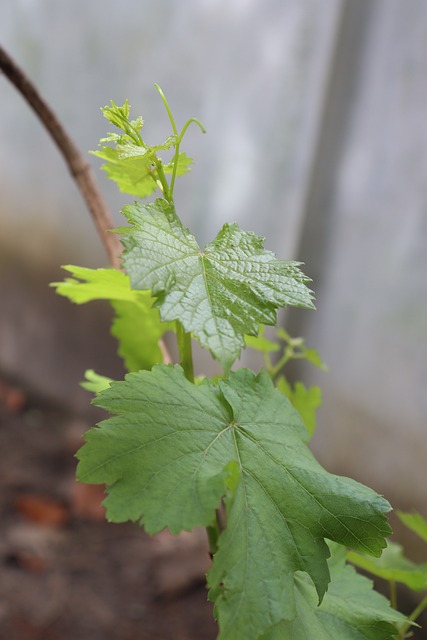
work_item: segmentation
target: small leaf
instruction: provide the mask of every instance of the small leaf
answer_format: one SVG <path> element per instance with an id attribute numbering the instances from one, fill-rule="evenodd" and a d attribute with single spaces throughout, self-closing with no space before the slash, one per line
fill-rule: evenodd
<path id="1" fill-rule="evenodd" d="M 317 350 L 311 348 L 311 349 L 304 348 L 303 353 L 303 357 L 312 364 L 317 367 L 323 370 L 327 370 L 327 367 L 323 361 Z"/>
<path id="2" fill-rule="evenodd" d="M 144 369 L 149 369 L 164 358 L 158 343 L 165 332 L 174 329 L 174 325 L 161 322 L 158 310 L 152 307 L 154 300 L 148 291 L 135 291 L 130 288 L 129 277 L 122 272 L 112 269 L 91 269 L 68 265 L 63 268 L 75 276 L 62 282 L 52 283 L 58 294 L 65 296 L 73 302 L 80 304 L 99 299 L 108 300 L 111 304 L 116 313 L 111 330 L 112 335 L 118 340 L 119 346 L 118 352 L 124 360 L 126 366 L 129 371 Z"/>
<path id="3" fill-rule="evenodd" d="M 207 379 L 199 385 L 190 384 L 179 366 L 156 365 L 152 370 L 128 374 L 124 382 L 114 382 L 94 400 L 96 405 L 118 415 L 102 423 L 86 435 L 87 444 L 79 451 L 79 481 L 108 484 L 107 517 L 117 523 L 128 519 L 142 523 L 150 534 L 167 527 L 175 533 L 182 529 L 211 525 L 222 497 L 227 501 L 227 527 L 219 539 L 219 546 L 208 579 L 221 631 L 220 640 L 257 640 L 267 629 L 283 620 L 294 620 L 297 610 L 294 593 L 294 573 L 305 570 L 313 580 L 319 599 L 323 599 L 329 580 L 326 537 L 375 555 L 380 554 L 390 530 L 384 514 L 391 508 L 386 501 L 369 489 L 349 479 L 329 474 L 317 462 L 306 445 L 307 434 L 300 417 L 287 399 L 275 387 L 265 371 L 257 375 L 245 369 L 230 373 L 229 378 L 215 384 Z"/>
<path id="4" fill-rule="evenodd" d="M 153 163 L 153 156 L 147 153 L 140 155 L 121 157 L 119 151 L 108 146 L 102 146 L 100 151 L 90 152 L 94 155 L 106 161 L 100 168 L 107 173 L 108 178 L 114 181 L 117 185 L 121 192 L 141 198 L 145 198 L 152 194 L 158 187 L 157 180 L 157 175 Z"/>
<path id="5" fill-rule="evenodd" d="M 148 292 L 133 291 L 130 287 L 129 277 L 122 272 L 115 269 L 108 268 L 100 269 L 93 269 L 70 265 L 61 267 L 66 271 L 70 273 L 73 277 L 60 282 L 54 282 L 49 285 L 56 288 L 56 293 L 65 297 L 77 304 L 82 304 L 94 300 L 104 299 L 105 300 L 118 300 L 135 301 L 139 302 L 149 296 Z"/>
<path id="6" fill-rule="evenodd" d="M 159 178 L 158 166 L 161 161 L 157 154 L 161 151 L 166 151 L 176 146 L 176 136 L 169 136 L 161 145 L 151 146 L 147 145 L 142 138 L 141 133 L 143 122 L 141 116 L 135 120 L 130 120 L 130 107 L 127 100 L 121 107 L 111 101 L 111 106 L 107 106 L 102 109 L 104 116 L 113 124 L 124 132 L 121 134 L 113 133 L 100 141 L 99 150 L 89 153 L 106 161 L 101 167 L 116 184 L 122 192 L 142 198 L 146 198 L 158 188 L 163 190 Z M 178 157 L 176 175 L 181 176 L 189 171 L 193 160 L 182 152 Z M 162 165 L 163 172 L 167 174 L 173 172 L 174 162 L 169 162 Z"/>
<path id="7" fill-rule="evenodd" d="M 276 351 L 280 348 L 279 344 L 268 340 L 265 336 L 265 327 L 262 325 L 260 325 L 258 335 L 254 336 L 246 335 L 245 340 L 246 347 L 259 351 L 263 353 L 268 353 Z"/>
<path id="8" fill-rule="evenodd" d="M 292 387 L 282 375 L 277 381 L 276 386 L 291 402 L 294 407 L 301 415 L 310 437 L 314 434 L 316 427 L 316 412 L 322 403 L 322 393 L 320 388 L 316 386 L 306 388 L 302 382 L 298 382 Z"/>
<path id="9" fill-rule="evenodd" d="M 191 167 L 193 164 L 193 160 L 187 156 L 185 152 L 179 154 L 178 158 L 176 175 L 179 176 L 183 175 L 191 171 Z M 173 173 L 173 166 L 174 166 L 173 162 L 169 162 L 171 163 L 164 164 L 163 167 L 165 174 L 169 174 Z"/>
<path id="10" fill-rule="evenodd" d="M 124 104 L 120 106 L 116 104 L 111 99 L 110 106 L 103 107 L 101 110 L 106 119 L 118 128 L 128 133 L 131 131 L 138 136 L 143 126 L 143 121 L 141 117 L 134 121 L 129 121 L 130 111 L 130 106 L 128 100 L 125 100 Z"/>
<path id="11" fill-rule="evenodd" d="M 116 314 L 111 329 L 111 334 L 118 340 L 119 346 L 118 353 L 123 358 L 127 371 L 137 371 L 141 369 L 149 369 L 155 364 L 163 361 L 163 355 L 158 342 L 166 332 L 174 330 L 174 325 L 169 323 L 162 323 L 157 309 L 153 309 L 151 305 L 151 295 L 144 303 L 121 301 L 111 301 Z"/>
<path id="12" fill-rule="evenodd" d="M 403 524 L 416 534 L 426 542 L 427 542 L 427 521 L 424 517 L 417 513 L 405 513 L 397 510 L 397 515 Z"/>
<path id="13" fill-rule="evenodd" d="M 308 349 L 305 344 L 305 339 L 301 337 L 291 337 L 285 329 L 284 327 L 279 327 L 276 332 L 278 337 L 285 343 L 286 352 L 291 359 L 305 359 L 315 366 L 323 370 L 327 370 L 326 366 L 322 360 L 318 352 L 314 349 Z"/>
<path id="14" fill-rule="evenodd" d="M 376 576 L 388 581 L 398 582 L 404 584 L 414 591 L 422 590 L 427 588 L 427 563 L 423 564 L 417 564 L 405 557 L 402 546 L 396 543 L 389 542 L 387 547 L 379 558 L 372 558 L 353 552 L 349 552 L 347 556 L 348 560 L 360 568 L 365 570 Z"/>
<path id="15" fill-rule="evenodd" d="M 96 373 L 94 370 L 90 369 L 85 372 L 85 381 L 81 382 L 80 385 L 82 387 L 86 390 L 95 393 L 96 395 L 108 388 L 113 380 L 112 379 Z"/>
<path id="16" fill-rule="evenodd" d="M 154 204 L 126 206 L 123 211 L 131 225 L 124 237 L 124 266 L 131 279 L 132 287 L 136 289 L 150 289 L 157 300 L 156 304 L 164 321 L 179 320 L 187 332 L 191 332 L 227 370 L 239 355 L 244 343 L 244 334 L 256 335 L 259 323 L 275 325 L 276 309 L 288 305 L 313 308 L 312 295 L 306 285 L 307 279 L 298 267 L 298 263 L 278 260 L 273 254 L 263 248 L 263 239 L 252 233 L 242 231 L 236 224 L 225 225 L 214 241 L 201 251 L 195 239 L 179 220 L 172 205 L 159 198 Z"/>

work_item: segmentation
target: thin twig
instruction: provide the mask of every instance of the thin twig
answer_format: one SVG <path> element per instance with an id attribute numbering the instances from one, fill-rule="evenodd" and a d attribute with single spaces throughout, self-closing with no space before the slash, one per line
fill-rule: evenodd
<path id="1" fill-rule="evenodd" d="M 78 187 L 87 205 L 95 224 L 97 231 L 106 251 L 109 261 L 113 267 L 118 268 L 120 263 L 119 257 L 122 250 L 121 243 L 115 234 L 108 233 L 107 229 L 113 229 L 114 225 L 107 206 L 101 194 L 90 166 L 88 162 L 79 150 L 62 125 L 52 110 L 26 75 L 4 49 L 0 45 L 0 68 L 6 76 L 22 95 L 36 113 L 61 152 Z"/>

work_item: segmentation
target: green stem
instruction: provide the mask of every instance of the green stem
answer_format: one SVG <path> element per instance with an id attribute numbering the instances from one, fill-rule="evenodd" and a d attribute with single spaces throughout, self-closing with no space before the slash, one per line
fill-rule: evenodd
<path id="1" fill-rule="evenodd" d="M 177 166 L 179 153 L 180 139 L 174 118 L 173 117 L 169 104 L 163 91 L 159 85 L 155 83 L 154 87 L 155 86 L 158 91 L 160 95 L 166 110 L 172 127 L 175 140 L 175 151 L 173 163 L 174 163 L 173 171 L 171 180 L 170 185 L 167 189 L 168 195 L 167 199 L 171 202 L 173 197 L 173 193 L 176 174 L 177 170 Z M 162 170 L 163 176 L 164 178 L 164 174 Z M 163 187 L 163 181 L 162 184 Z"/>
<path id="2" fill-rule="evenodd" d="M 177 169 L 179 158 L 180 145 L 183 138 L 189 126 L 193 123 L 197 124 L 200 128 L 203 133 L 207 132 L 206 131 L 200 121 L 196 118 L 192 118 L 187 121 L 178 137 L 175 133 L 176 139 L 176 145 L 173 163 L 174 163 L 173 171 L 170 185 L 170 189 L 171 197 L 173 194 L 175 182 L 177 173 Z"/>
<path id="3" fill-rule="evenodd" d="M 169 104 L 163 91 L 159 85 L 154 84 L 160 95 L 168 115 L 172 128 L 175 139 L 175 151 L 173 161 L 173 170 L 170 185 L 168 188 L 169 201 L 172 201 L 175 182 L 177 172 L 177 168 L 179 156 L 180 144 L 187 130 L 191 123 L 196 123 L 204 134 L 206 132 L 200 121 L 196 118 L 192 118 L 187 121 L 179 135 L 177 127 L 170 108 Z"/>
<path id="4" fill-rule="evenodd" d="M 194 375 L 191 340 L 191 333 L 186 333 L 181 323 L 177 319 L 176 324 L 177 338 L 180 361 L 180 363 L 184 371 L 186 378 L 192 383 L 194 383 Z"/>
<path id="5" fill-rule="evenodd" d="M 166 200 L 171 203 L 173 201 L 171 192 L 165 175 L 163 169 L 161 161 L 156 158 L 155 157 L 154 161 L 156 168 L 159 181 L 160 181 L 163 193 Z"/>
<path id="6" fill-rule="evenodd" d="M 218 540 L 224 527 L 222 520 L 221 508 L 216 510 L 216 520 L 214 524 L 210 526 L 206 527 L 208 537 L 210 552 L 212 559 L 218 549 Z"/>
<path id="7" fill-rule="evenodd" d="M 196 118 L 193 117 L 188 120 L 184 126 L 179 136 L 178 140 L 179 144 L 182 140 L 189 126 L 193 123 L 194 123 L 199 126 L 200 130 L 201 129 L 202 133 L 206 133 L 206 131 L 204 127 L 200 121 Z"/>
<path id="8" fill-rule="evenodd" d="M 404 639 L 407 633 L 411 626 L 411 622 L 415 622 L 416 620 L 427 607 L 427 594 L 408 617 L 408 622 L 402 625 L 402 626 L 399 630 L 399 638 Z"/>
<path id="9" fill-rule="evenodd" d="M 294 355 L 288 351 L 287 349 L 283 355 L 274 366 L 272 366 L 268 373 L 269 373 L 272 379 L 274 379 L 280 371 L 285 365 L 293 356 Z"/>
<path id="10" fill-rule="evenodd" d="M 173 194 L 175 182 L 177 172 L 177 168 L 179 156 L 180 145 L 180 141 L 178 140 L 176 144 L 174 157 L 173 162 L 173 169 L 171 181 L 170 186 L 170 192 L 172 198 Z"/>
<path id="11" fill-rule="evenodd" d="M 155 86 L 159 93 L 166 109 L 173 131 L 174 134 L 178 142 L 178 132 L 172 113 L 165 95 L 162 90 L 158 84 L 153 85 Z"/>
<path id="12" fill-rule="evenodd" d="M 209 549 L 212 559 L 218 548 L 218 540 L 220 533 L 217 525 L 207 526 L 206 528 L 209 544 Z"/>
<path id="13" fill-rule="evenodd" d="M 394 580 L 389 580 L 390 592 L 390 602 L 393 609 L 398 610 L 397 607 L 397 595 L 396 584 Z"/>

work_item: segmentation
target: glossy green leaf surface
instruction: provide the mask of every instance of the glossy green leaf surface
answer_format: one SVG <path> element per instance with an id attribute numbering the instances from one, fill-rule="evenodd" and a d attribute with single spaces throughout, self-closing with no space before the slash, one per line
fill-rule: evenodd
<path id="1" fill-rule="evenodd" d="M 226 495 L 228 518 L 208 579 L 220 627 L 220 640 L 256 640 L 269 628 L 281 621 L 295 619 L 297 612 L 294 590 L 295 571 L 307 572 L 313 581 L 319 598 L 323 598 L 329 582 L 327 538 L 379 556 L 390 531 L 384 514 L 391 508 L 386 501 L 369 489 L 351 480 L 330 474 L 317 463 L 306 444 L 308 436 L 300 417 L 287 399 L 276 389 L 265 371 L 258 375 L 243 368 L 216 384 L 207 380 L 196 386 L 188 382 L 179 366 L 158 365 L 151 370 L 129 374 L 124 381 L 114 383 L 96 398 L 95 404 L 117 415 L 86 434 L 87 443 L 79 452 L 78 478 L 83 482 L 108 484 L 108 496 L 105 502 L 108 519 L 120 522 L 128 519 L 140 522 L 150 534 L 167 527 L 173 532 L 212 524 L 221 498 Z"/>
<path id="2" fill-rule="evenodd" d="M 159 198 L 154 204 L 126 206 L 123 211 L 131 226 L 122 230 L 124 234 L 124 265 L 134 289 L 150 289 L 157 300 L 156 304 L 164 321 L 180 320 L 186 332 L 191 332 L 227 370 L 239 355 L 244 343 L 244 334 L 256 335 L 259 323 L 275 325 L 277 308 L 289 305 L 313 308 L 312 295 L 306 285 L 307 279 L 295 263 L 279 260 L 263 247 L 263 239 L 252 233 L 242 231 L 236 224 L 225 224 L 214 241 L 201 251 L 195 239 L 178 219 L 173 206 Z"/>

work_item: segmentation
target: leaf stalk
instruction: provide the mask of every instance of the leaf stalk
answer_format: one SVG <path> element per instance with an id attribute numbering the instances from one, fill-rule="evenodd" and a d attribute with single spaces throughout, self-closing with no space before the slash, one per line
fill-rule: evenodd
<path id="1" fill-rule="evenodd" d="M 192 383 L 194 383 L 194 371 L 192 354 L 191 333 L 187 333 L 180 322 L 176 321 L 177 338 L 180 363 L 184 371 L 185 377 Z"/>
<path id="2" fill-rule="evenodd" d="M 411 627 L 411 623 L 415 622 L 415 621 L 427 607 L 427 594 L 408 617 L 408 621 L 402 625 L 399 630 L 399 639 L 403 639 L 407 637 L 407 633 Z"/>

